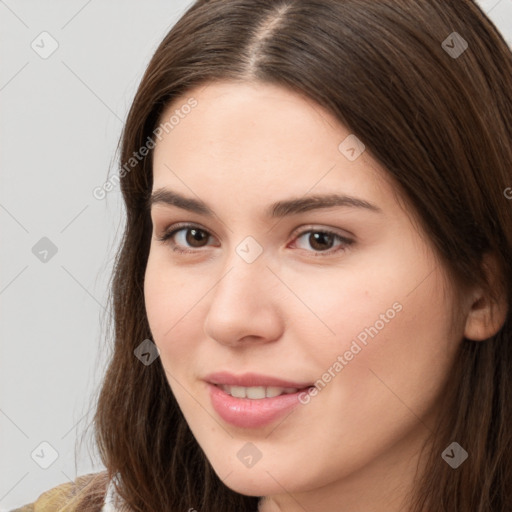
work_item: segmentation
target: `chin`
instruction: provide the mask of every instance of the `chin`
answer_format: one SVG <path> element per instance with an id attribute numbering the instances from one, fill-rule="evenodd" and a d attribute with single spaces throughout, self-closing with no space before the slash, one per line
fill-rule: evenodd
<path id="1" fill-rule="evenodd" d="M 234 471 L 226 476 L 223 482 L 231 490 L 243 495 L 259 497 L 262 496 L 269 496 L 282 493 L 282 487 L 276 481 L 280 481 L 279 477 L 274 480 L 269 474 L 264 471 L 252 474 L 248 474 L 253 470 L 251 468 L 246 470 Z M 288 488 L 285 483 L 284 487 Z"/>

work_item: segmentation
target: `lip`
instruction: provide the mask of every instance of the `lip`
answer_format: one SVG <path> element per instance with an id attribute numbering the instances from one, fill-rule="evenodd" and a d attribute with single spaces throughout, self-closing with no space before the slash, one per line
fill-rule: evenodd
<path id="1" fill-rule="evenodd" d="M 300 404 L 299 395 L 307 390 L 313 384 L 288 381 L 277 378 L 248 373 L 240 376 L 236 376 L 227 372 L 218 372 L 205 377 L 213 409 L 223 420 L 237 427 L 249 429 L 262 427 L 271 423 L 288 413 L 295 407 Z M 297 392 L 271 398 L 253 399 L 232 397 L 216 384 L 232 385 L 248 387 L 255 386 L 274 386 L 286 388 L 298 388 Z"/>
<path id="2" fill-rule="evenodd" d="M 226 422 L 241 428 L 259 428 L 271 423 L 284 415 L 300 404 L 299 395 L 305 392 L 304 388 L 294 393 L 281 395 L 276 397 L 259 399 L 237 398 L 233 397 L 225 392 L 219 387 L 211 383 L 207 383 L 213 408 L 218 415 Z"/>
<path id="3" fill-rule="evenodd" d="M 252 373 L 247 373 L 240 375 L 235 375 L 225 371 L 220 371 L 208 375 L 202 379 L 211 384 L 219 384 L 240 386 L 247 387 L 262 386 L 266 387 L 273 386 L 287 388 L 296 388 L 300 390 L 313 386 L 313 383 L 307 382 L 299 382 L 287 381 L 279 378 Z"/>

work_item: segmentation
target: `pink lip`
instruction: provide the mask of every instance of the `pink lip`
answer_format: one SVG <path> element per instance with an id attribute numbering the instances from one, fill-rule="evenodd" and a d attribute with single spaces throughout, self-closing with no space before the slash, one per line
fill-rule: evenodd
<path id="1" fill-rule="evenodd" d="M 213 408 L 223 420 L 235 426 L 243 428 L 258 428 L 268 424 L 282 416 L 300 403 L 299 398 L 300 393 L 304 393 L 304 388 L 292 394 L 285 394 L 272 398 L 255 399 L 241 398 L 236 398 L 226 393 L 220 388 L 213 384 L 207 383 Z"/>
<path id="2" fill-rule="evenodd" d="M 290 411 L 300 403 L 299 395 L 312 385 L 253 374 L 246 374 L 239 376 L 235 376 L 226 372 L 220 372 L 208 375 L 206 379 L 212 405 L 217 414 L 225 421 L 235 426 L 243 428 L 259 428 L 276 420 Z M 273 386 L 298 389 L 297 393 L 284 394 L 276 397 L 259 399 L 235 398 L 225 392 L 216 384 L 234 385 L 247 387 L 256 386 Z"/>
<path id="3" fill-rule="evenodd" d="M 259 386 L 263 386 L 267 387 L 271 386 L 287 388 L 296 388 L 300 390 L 312 386 L 312 383 L 287 381 L 278 378 L 252 373 L 246 373 L 238 376 L 224 371 L 208 374 L 203 380 L 212 384 L 220 384 L 242 386 L 246 387 Z"/>

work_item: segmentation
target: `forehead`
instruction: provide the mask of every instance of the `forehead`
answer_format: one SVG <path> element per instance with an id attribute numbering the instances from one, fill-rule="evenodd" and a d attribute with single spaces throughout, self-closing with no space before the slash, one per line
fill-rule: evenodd
<path id="1" fill-rule="evenodd" d="M 331 142 L 335 143 L 339 137 L 350 133 L 328 113 L 309 99 L 287 89 L 273 85 L 263 84 L 251 84 L 236 82 L 219 82 L 193 89 L 176 99 L 166 109 L 161 119 L 161 124 L 174 117 L 174 122 L 168 138 L 164 135 L 168 146 L 194 145 L 194 140 L 198 140 L 210 150 L 228 150 L 230 145 L 232 154 L 237 147 L 246 154 L 249 149 L 258 150 L 258 154 L 262 157 L 276 149 L 295 147 L 295 153 L 299 153 L 299 148 L 305 143 L 309 148 L 321 138 L 325 147 Z M 334 141 L 330 141 L 329 133 L 336 124 L 337 132 Z M 186 105 L 195 100 L 195 106 L 189 109 Z M 294 155 L 287 154 L 288 159 Z"/>
<path id="2" fill-rule="evenodd" d="M 154 189 L 168 187 L 190 194 L 192 188 L 199 189 L 204 193 L 221 187 L 242 198 L 250 189 L 252 197 L 262 198 L 280 190 L 295 196 L 305 194 L 310 190 L 315 193 L 340 192 L 356 195 L 367 194 L 375 196 L 380 191 L 386 175 L 365 149 L 356 159 L 349 159 L 344 151 L 353 143 L 354 135 L 329 112 L 309 98 L 279 86 L 259 83 L 217 82 L 191 89 L 171 103 L 161 116 L 160 125 L 167 122 L 167 129 L 156 143 L 153 162 Z"/>

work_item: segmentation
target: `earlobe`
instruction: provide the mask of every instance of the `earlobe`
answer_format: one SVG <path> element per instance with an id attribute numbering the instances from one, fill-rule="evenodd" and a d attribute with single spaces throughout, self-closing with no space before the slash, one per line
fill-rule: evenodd
<path id="1" fill-rule="evenodd" d="M 501 328 L 505 322 L 508 311 L 508 302 L 501 277 L 501 273 L 495 257 L 489 254 L 485 254 L 483 260 L 483 266 L 489 286 L 488 289 L 479 288 L 474 293 L 467 315 L 464 336 L 465 338 L 476 341 L 482 341 L 488 339 L 496 334 Z"/>

